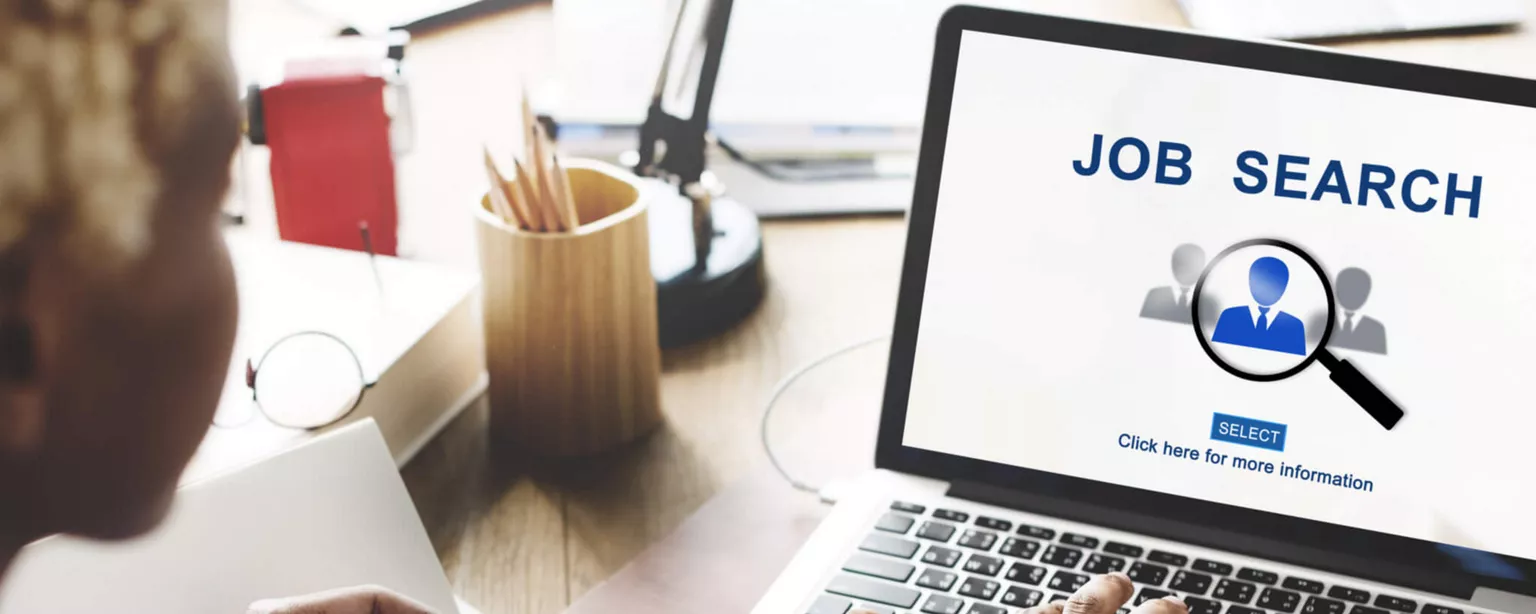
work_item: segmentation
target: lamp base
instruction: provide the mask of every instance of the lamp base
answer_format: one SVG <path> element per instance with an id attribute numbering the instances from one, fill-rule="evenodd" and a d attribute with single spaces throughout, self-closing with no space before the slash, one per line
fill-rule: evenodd
<path id="1" fill-rule="evenodd" d="M 651 187 L 659 192 L 649 210 L 651 266 L 656 279 L 660 343 L 662 347 L 675 347 L 703 339 L 725 331 L 753 312 L 765 294 L 766 278 L 764 267 L 761 229 L 757 217 L 742 204 L 729 198 L 715 198 L 712 203 L 714 234 L 709 255 L 704 267 L 696 267 L 691 203 L 669 184 L 658 182 Z"/>

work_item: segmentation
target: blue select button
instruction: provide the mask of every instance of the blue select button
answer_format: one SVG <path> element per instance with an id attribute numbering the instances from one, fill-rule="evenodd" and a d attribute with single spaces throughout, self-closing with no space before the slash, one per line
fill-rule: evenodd
<path id="1" fill-rule="evenodd" d="M 1215 413 L 1211 430 L 1211 439 L 1225 442 L 1284 452 L 1287 430 L 1286 425 L 1219 413 Z"/>

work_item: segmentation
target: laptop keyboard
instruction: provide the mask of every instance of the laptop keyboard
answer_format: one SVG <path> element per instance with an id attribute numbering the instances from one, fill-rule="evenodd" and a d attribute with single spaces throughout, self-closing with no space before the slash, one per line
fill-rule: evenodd
<path id="1" fill-rule="evenodd" d="M 896 500 L 877 522 L 804 614 L 897 613 L 946 614 L 1017 614 L 1033 606 L 1067 598 L 1096 574 L 1125 572 L 1135 584 L 1134 598 L 1121 613 L 1145 601 L 1175 594 L 1187 603 L 1192 614 L 1477 614 L 1460 607 L 1423 603 L 1413 599 L 1296 576 L 1134 544 L 948 508 L 932 508 Z"/>

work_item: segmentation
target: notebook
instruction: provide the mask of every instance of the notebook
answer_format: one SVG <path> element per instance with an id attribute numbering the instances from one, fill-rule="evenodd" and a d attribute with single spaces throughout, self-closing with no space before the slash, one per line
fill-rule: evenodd
<path id="1" fill-rule="evenodd" d="M 460 609 L 379 429 L 370 418 L 337 430 L 263 461 L 182 488 L 169 519 L 147 537 L 123 543 L 104 543 L 60 537 L 46 539 L 24 548 L 0 593 L 0 614 L 93 614 L 112 611 L 153 612 L 171 614 L 240 613 L 258 599 L 305 594 L 322 590 L 368 584 L 385 586 L 445 614 L 473 612 Z"/>

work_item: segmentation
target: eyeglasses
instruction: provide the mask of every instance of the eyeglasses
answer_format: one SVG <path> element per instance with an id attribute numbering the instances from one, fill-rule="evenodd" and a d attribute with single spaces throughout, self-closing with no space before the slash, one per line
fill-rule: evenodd
<path id="1" fill-rule="evenodd" d="M 378 382 L 366 379 L 359 356 L 350 345 L 332 333 L 312 330 L 292 333 L 277 340 L 257 359 L 246 361 L 245 385 L 251 390 L 253 404 L 272 424 L 295 429 L 317 429 L 337 423 L 352 413 L 361 402 L 364 394 Z M 367 222 L 361 222 L 358 227 L 381 300 L 383 296 L 383 287 Z M 252 416 L 248 411 L 234 420 L 216 414 L 214 426 L 239 427 Z"/>
<path id="2" fill-rule="evenodd" d="M 317 429 L 336 423 L 347 417 L 360 404 L 365 392 L 377 383 L 366 379 L 356 352 L 336 335 L 319 331 L 303 331 L 283 337 L 271 346 L 257 360 L 247 360 L 246 381 L 256 406 L 269 421 L 280 426 L 301 429 Z"/>

